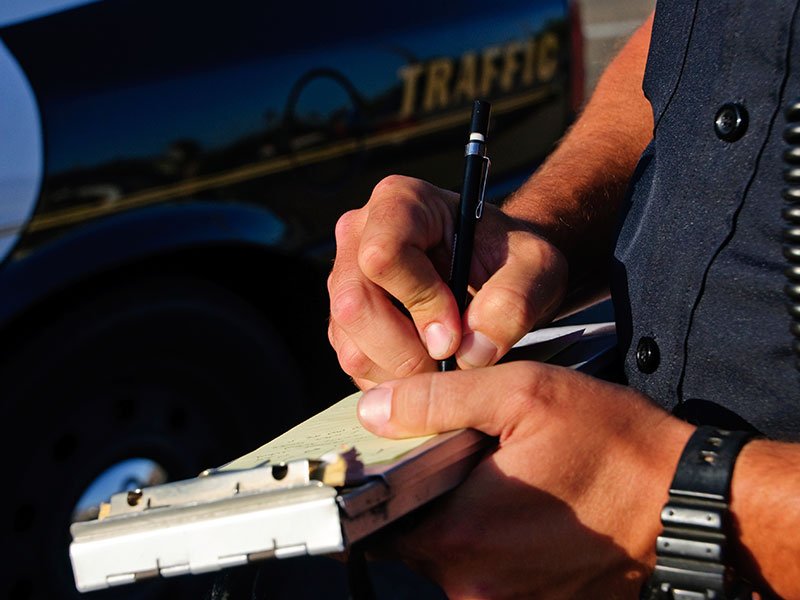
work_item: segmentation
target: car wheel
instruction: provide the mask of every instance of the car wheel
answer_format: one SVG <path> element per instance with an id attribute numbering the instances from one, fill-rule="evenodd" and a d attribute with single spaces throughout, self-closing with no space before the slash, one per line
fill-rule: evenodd
<path id="1" fill-rule="evenodd" d="M 286 349 L 262 316 L 242 299 L 215 285 L 201 280 L 166 278 L 134 281 L 81 302 L 65 303 L 61 315 L 21 345 L 0 372 L 5 435 L 0 443 L 7 469 L 2 503 L 6 534 L 1 589 L 6 588 L 5 597 L 19 599 L 77 597 L 68 558 L 69 524 L 77 514 L 88 515 L 91 505 L 115 492 L 144 485 L 194 476 L 205 468 L 217 466 L 263 443 L 301 419 L 305 412 L 301 381 Z M 195 598 L 209 580 L 201 577 L 149 582 L 93 594 L 97 598 Z"/>

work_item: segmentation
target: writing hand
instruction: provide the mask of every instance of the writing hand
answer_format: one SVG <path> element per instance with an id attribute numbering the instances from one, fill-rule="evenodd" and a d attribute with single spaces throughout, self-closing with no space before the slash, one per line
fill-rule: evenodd
<path id="1" fill-rule="evenodd" d="M 436 361 L 455 354 L 461 368 L 479 367 L 495 363 L 510 347 L 536 324 L 551 319 L 564 296 L 567 278 L 566 260 L 556 248 L 535 233 L 524 222 L 510 218 L 494 207 L 487 206 L 477 230 L 470 282 L 476 293 L 462 320 L 447 283 L 457 195 L 416 179 L 394 176 L 381 181 L 364 207 L 344 214 L 336 227 L 337 255 L 328 283 L 331 305 L 329 337 L 343 369 L 364 389 L 379 382 L 435 369 Z M 392 299 L 402 304 L 411 316 L 410 321 Z"/>

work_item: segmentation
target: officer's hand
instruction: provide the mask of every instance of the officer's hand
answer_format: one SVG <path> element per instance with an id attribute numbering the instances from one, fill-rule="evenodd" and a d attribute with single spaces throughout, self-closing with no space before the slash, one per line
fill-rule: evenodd
<path id="1" fill-rule="evenodd" d="M 455 355 L 462 369 L 494 364 L 509 348 L 535 325 L 551 320 L 563 297 L 567 278 L 566 260 L 556 248 L 532 232 L 523 222 L 512 219 L 489 205 L 477 227 L 470 282 L 476 293 L 462 320 L 447 283 L 458 196 L 419 180 L 396 176 L 381 181 L 364 207 L 344 214 L 336 226 L 337 255 L 328 283 L 331 305 L 329 336 L 343 369 L 364 389 L 375 383 L 435 369 L 435 360 Z M 413 322 L 392 302 L 393 297 L 410 312 Z"/>
<path id="2" fill-rule="evenodd" d="M 482 461 L 462 485 L 436 503 L 415 527 L 393 541 L 394 550 L 437 582 L 450 598 L 636 598 L 644 578 L 654 563 L 655 540 L 660 530 L 660 515 L 681 451 L 693 428 L 667 414 L 637 392 L 558 367 L 518 361 L 483 369 L 421 375 L 385 383 L 365 393 L 359 404 L 359 418 L 374 433 L 389 437 L 402 437 L 472 427 L 499 438 L 497 450 Z"/>

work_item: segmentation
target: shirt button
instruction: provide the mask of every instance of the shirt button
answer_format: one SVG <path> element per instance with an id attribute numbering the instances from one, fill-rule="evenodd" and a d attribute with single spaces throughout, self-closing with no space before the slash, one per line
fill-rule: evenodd
<path id="1" fill-rule="evenodd" d="M 733 142 L 741 138 L 747 130 L 748 122 L 748 114 L 746 110 L 742 105 L 734 103 L 729 103 L 722 106 L 718 111 L 716 115 L 714 124 L 716 135 L 721 139 L 728 142 Z"/>
<path id="2" fill-rule="evenodd" d="M 655 340 L 651 337 L 642 337 L 639 341 L 636 351 L 636 361 L 637 367 L 642 373 L 649 374 L 653 373 L 658 368 L 660 361 L 660 350 Z"/>

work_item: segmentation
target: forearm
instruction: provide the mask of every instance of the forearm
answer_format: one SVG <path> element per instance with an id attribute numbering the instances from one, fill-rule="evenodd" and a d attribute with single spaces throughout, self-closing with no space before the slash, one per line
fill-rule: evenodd
<path id="1" fill-rule="evenodd" d="M 651 138 L 653 125 L 651 108 L 641 89 L 652 24 L 652 16 L 631 38 L 604 73 L 592 97 L 579 118 L 549 158 L 537 171 L 504 205 L 503 210 L 511 215 L 528 221 L 568 257 L 571 270 L 580 270 L 586 261 L 596 259 L 599 250 L 607 258 L 619 206 L 639 157 Z"/>
<path id="2" fill-rule="evenodd" d="M 800 444 L 781 443 L 761 440 L 756 440 L 745 446 L 738 458 L 732 481 L 731 508 L 740 545 L 740 561 L 743 574 L 758 583 L 765 582 L 780 596 L 786 598 L 800 598 Z"/>

